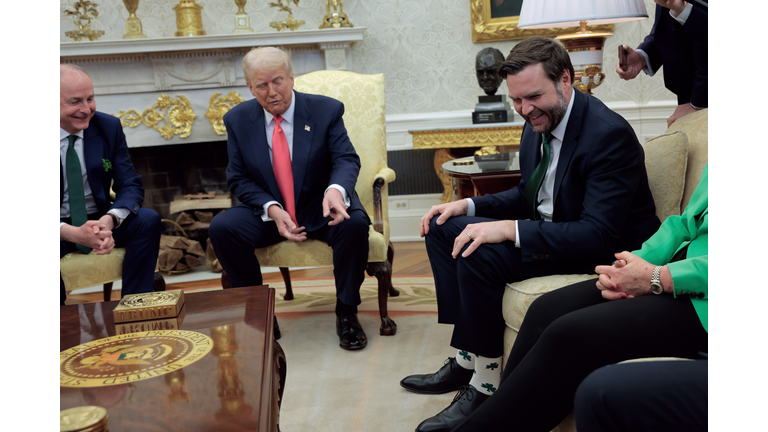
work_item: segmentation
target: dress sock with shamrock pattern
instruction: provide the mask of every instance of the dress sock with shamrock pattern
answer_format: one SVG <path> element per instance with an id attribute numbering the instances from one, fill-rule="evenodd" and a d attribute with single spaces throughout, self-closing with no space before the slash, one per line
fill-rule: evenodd
<path id="1" fill-rule="evenodd" d="M 456 357 L 456 362 L 457 360 L 458 365 L 465 369 L 473 370 L 475 365 L 475 354 L 462 350 L 458 350 Z"/>
<path id="2" fill-rule="evenodd" d="M 492 395 L 498 389 L 501 378 L 501 369 L 502 357 L 494 358 L 489 358 L 473 355 L 474 359 L 474 374 L 469 384 L 482 393 L 488 395 Z"/>

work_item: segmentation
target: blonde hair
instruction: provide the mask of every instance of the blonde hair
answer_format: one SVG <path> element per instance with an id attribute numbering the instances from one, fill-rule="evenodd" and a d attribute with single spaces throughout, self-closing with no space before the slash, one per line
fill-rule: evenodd
<path id="1" fill-rule="evenodd" d="M 256 70 L 260 69 L 275 70 L 283 66 L 285 71 L 288 76 L 293 76 L 292 68 L 290 60 L 290 54 L 282 49 L 274 47 L 258 47 L 250 50 L 244 57 L 242 64 L 246 82 L 250 84 L 250 75 Z"/>

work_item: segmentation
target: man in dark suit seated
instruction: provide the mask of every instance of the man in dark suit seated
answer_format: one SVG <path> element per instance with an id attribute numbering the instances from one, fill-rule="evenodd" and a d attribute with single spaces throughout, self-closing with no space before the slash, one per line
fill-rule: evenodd
<path id="1" fill-rule="evenodd" d="M 216 254 L 234 287 L 262 285 L 262 274 L 253 250 L 283 241 L 303 241 L 309 238 L 326 242 L 332 249 L 337 296 L 336 311 L 336 328 L 341 348 L 350 350 L 364 348 L 367 344 L 367 338 L 357 318 L 357 307 L 361 302 L 360 291 L 368 256 L 368 228 L 371 222 L 354 190 L 361 163 L 347 135 L 342 118 L 344 107 L 340 101 L 323 96 L 299 93 L 293 90 L 294 80 L 289 54 L 277 48 L 265 47 L 251 50 L 242 61 L 246 82 L 255 99 L 240 104 L 223 116 L 228 135 L 228 156 L 227 181 L 232 194 L 240 200 L 240 204 L 216 216 L 212 222 L 209 232 Z"/>
<path id="2" fill-rule="evenodd" d="M 115 117 L 96 111 L 93 86 L 88 75 L 75 65 L 60 65 L 60 253 L 61 257 L 78 250 L 84 253 L 109 254 L 115 246 L 126 248 L 123 264 L 123 283 L 121 295 L 152 292 L 154 272 L 158 256 L 161 225 L 158 212 L 141 207 L 144 197 L 144 189 L 140 177 L 133 167 L 120 121 Z M 61 305 L 65 304 L 66 296 L 64 283 L 61 279 Z M 115 203 L 109 201 L 110 188 L 116 193 Z"/>
<path id="3" fill-rule="evenodd" d="M 630 125 L 596 98 L 581 93 L 572 87 L 574 70 L 567 52 L 559 43 L 543 37 L 531 37 L 514 46 L 498 73 L 506 79 L 515 110 L 526 120 L 520 143 L 521 183 L 508 191 L 434 206 L 422 219 L 421 228 L 435 277 L 440 323 L 454 324 L 451 346 L 459 352 L 434 374 L 408 376 L 401 381 L 402 387 L 417 393 L 437 394 L 462 389 L 453 403 L 438 415 L 422 422 L 416 431 L 449 431 L 490 396 L 499 386 L 505 324 L 501 309 L 505 283 L 554 274 L 593 273 L 596 265 L 613 262 L 613 251 L 637 249 L 659 226 L 645 168 L 644 153 Z"/>

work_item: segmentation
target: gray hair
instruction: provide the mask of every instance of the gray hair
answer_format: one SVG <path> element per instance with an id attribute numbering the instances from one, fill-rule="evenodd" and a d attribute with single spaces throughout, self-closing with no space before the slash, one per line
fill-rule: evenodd
<path id="1" fill-rule="evenodd" d="M 282 66 L 289 77 L 293 74 L 289 53 L 279 48 L 273 47 L 258 47 L 250 50 L 245 56 L 242 63 L 243 69 L 245 76 L 246 82 L 250 84 L 250 76 L 253 71 L 260 69 L 275 70 Z"/>

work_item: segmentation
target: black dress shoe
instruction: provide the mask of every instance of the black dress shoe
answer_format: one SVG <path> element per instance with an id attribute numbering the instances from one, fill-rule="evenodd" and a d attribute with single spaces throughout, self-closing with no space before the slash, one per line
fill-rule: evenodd
<path id="1" fill-rule="evenodd" d="M 367 346 L 367 338 L 363 329 L 359 322 L 356 314 L 344 314 L 340 316 L 337 316 L 336 325 L 336 330 L 340 340 L 339 346 L 346 350 L 354 350 L 361 349 Z"/>
<path id="2" fill-rule="evenodd" d="M 478 391 L 471 385 L 466 385 L 456 396 L 451 404 L 445 409 L 435 416 L 424 421 L 416 428 L 416 432 L 448 432 L 452 430 L 491 396 L 487 395 Z"/>
<path id="3" fill-rule="evenodd" d="M 274 320 L 273 331 L 274 340 L 279 340 L 281 337 L 281 333 L 276 316 L 273 316 Z"/>
<path id="4" fill-rule="evenodd" d="M 436 373 L 421 375 L 412 375 L 401 380 L 400 385 L 410 391 L 421 394 L 440 394 L 447 393 L 458 390 L 469 383 L 475 371 L 461 367 L 453 357 L 449 357 L 443 366 Z"/>

